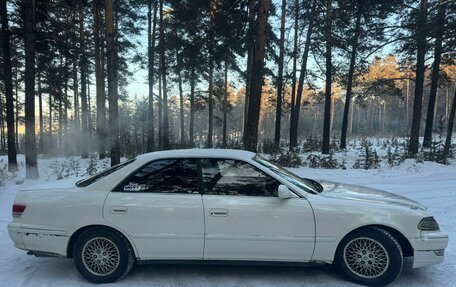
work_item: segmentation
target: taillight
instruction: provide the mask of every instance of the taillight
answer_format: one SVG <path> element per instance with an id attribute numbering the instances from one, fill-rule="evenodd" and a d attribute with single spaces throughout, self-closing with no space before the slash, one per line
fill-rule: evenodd
<path id="1" fill-rule="evenodd" d="M 26 208 L 26 205 L 22 204 L 13 204 L 12 211 L 12 216 L 15 217 L 20 217 Z"/>

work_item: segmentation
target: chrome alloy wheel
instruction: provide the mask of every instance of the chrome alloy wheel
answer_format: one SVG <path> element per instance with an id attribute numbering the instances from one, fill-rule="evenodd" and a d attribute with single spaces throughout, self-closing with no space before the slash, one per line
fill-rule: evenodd
<path id="1" fill-rule="evenodd" d="M 345 247 L 343 251 L 343 258 L 346 265 L 352 272 L 361 277 L 366 278 L 375 278 L 380 276 L 385 273 L 389 266 L 390 262 L 388 253 L 383 245 L 374 239 L 365 237 L 359 237 L 350 241 Z"/>
<path id="2" fill-rule="evenodd" d="M 110 240 L 106 238 L 102 237 L 97 237 L 90 240 L 83 246 L 82 251 L 82 260 L 85 267 L 88 271 L 95 275 L 100 276 L 105 276 L 109 275 L 114 272 L 117 268 L 119 264 L 120 260 L 120 254 L 118 249 L 116 245 Z"/>

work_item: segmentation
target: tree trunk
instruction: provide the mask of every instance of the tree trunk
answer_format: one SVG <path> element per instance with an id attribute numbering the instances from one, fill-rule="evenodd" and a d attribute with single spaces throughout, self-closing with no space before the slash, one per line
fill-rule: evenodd
<path id="1" fill-rule="evenodd" d="M 111 162 L 111 167 L 119 163 L 120 163 L 120 150 L 119 127 L 119 121 L 118 114 L 119 116 L 118 103 L 118 70 L 117 63 L 116 34 L 117 31 L 114 29 L 113 8 L 113 0 L 105 0 L 105 14 L 106 36 L 107 62 L 108 86 L 109 114 L 110 152 Z"/>
<path id="2" fill-rule="evenodd" d="M 158 91 L 159 89 L 158 98 L 158 118 L 159 126 L 158 133 L 159 149 L 163 149 L 164 148 L 163 133 L 164 135 L 163 128 L 163 109 L 162 90 L 162 80 L 161 71 L 160 69 L 159 75 L 158 86 L 159 84 Z"/>
<path id="3" fill-rule="evenodd" d="M 15 172 L 18 170 L 17 163 L 16 147 L 15 143 L 14 110 L 14 100 L 13 95 L 12 74 L 11 57 L 10 42 L 10 33 L 8 25 L 7 6 L 6 1 L 2 1 L 0 5 L 0 13 L 2 28 L 2 39 L 4 78 L 5 87 L 6 105 L 7 138 L 8 152 L 8 172 Z"/>
<path id="4" fill-rule="evenodd" d="M 357 18 L 356 16 L 355 32 L 351 44 L 352 51 L 351 51 L 349 71 L 348 73 L 346 95 L 344 109 L 342 125 L 340 145 L 340 149 L 346 149 L 346 143 L 348 122 L 348 118 L 350 110 L 350 105 L 352 93 L 353 80 L 356 61 L 358 42 L 360 31 L 361 18 L 362 14 L 361 7 L 358 7 Z"/>
<path id="5" fill-rule="evenodd" d="M 442 42 L 443 34 L 445 30 L 445 20 L 446 0 L 439 0 L 437 16 L 436 25 L 436 36 L 434 54 L 434 59 L 429 99 L 427 114 L 423 144 L 424 147 L 431 147 L 432 138 L 433 124 L 435 111 L 437 92 L 438 87 L 439 73 L 440 63 L 442 51 Z"/>
<path id="6" fill-rule="evenodd" d="M 213 143 L 212 139 L 213 135 L 213 68 L 214 64 L 213 62 L 212 55 L 209 55 L 209 64 L 208 85 L 209 85 L 208 92 L 208 115 L 209 119 L 208 124 L 207 145 L 207 148 L 211 148 L 213 147 Z"/>
<path id="7" fill-rule="evenodd" d="M 155 149 L 155 141 L 154 132 L 155 128 L 154 109 L 154 96 L 153 92 L 154 76 L 155 52 L 156 25 L 157 19 L 157 0 L 149 0 L 148 3 L 148 83 L 149 87 L 148 108 L 148 118 L 147 141 L 147 151 L 150 152 Z M 153 21 L 152 18 L 152 1 L 153 3 Z"/>
<path id="8" fill-rule="evenodd" d="M 255 28 L 254 30 L 255 24 L 255 13 L 254 15 L 255 1 L 253 0 L 249 0 L 248 13 L 249 24 L 248 28 L 247 43 L 247 58 L 246 81 L 245 98 L 244 105 L 243 128 L 243 139 L 245 143 L 246 137 L 247 120 L 249 108 L 249 100 L 251 85 L 250 81 L 252 76 L 252 72 L 254 56 Z"/>
<path id="9" fill-rule="evenodd" d="M 169 134 L 169 123 L 167 93 L 167 89 L 166 74 L 167 76 L 166 68 L 165 49 L 164 26 L 164 19 L 163 0 L 160 0 L 160 67 L 162 79 L 163 97 L 163 149 L 170 149 Z"/>
<path id="10" fill-rule="evenodd" d="M 25 146 L 26 168 L 26 179 L 35 179 L 39 177 L 37 162 L 37 156 L 35 132 L 35 0 L 24 0 L 24 37 L 25 59 Z"/>
<path id="11" fill-rule="evenodd" d="M 182 147 L 184 147 L 185 143 L 185 133 L 184 114 L 184 101 L 182 83 L 182 79 L 180 69 L 179 59 L 177 49 L 176 50 L 176 60 L 178 64 L 178 68 L 179 70 L 177 71 L 178 79 L 179 98 L 179 102 L 180 106 L 179 105 L 180 111 L 180 138 Z"/>
<path id="12" fill-rule="evenodd" d="M 49 91 L 48 96 L 48 102 L 49 114 L 48 121 L 49 119 L 48 126 L 48 139 L 47 146 L 48 144 L 48 149 L 51 153 L 54 151 L 53 140 L 53 125 L 52 127 L 53 121 L 52 112 L 53 102 L 52 95 L 51 91 Z"/>
<path id="13" fill-rule="evenodd" d="M 301 70 L 300 73 L 296 98 L 296 103 L 293 112 L 291 116 L 290 127 L 290 146 L 296 147 L 297 145 L 299 120 L 304 82 L 307 72 L 307 61 L 310 49 L 311 41 L 311 37 L 313 32 L 314 22 L 314 18 L 316 3 L 316 1 L 313 1 L 310 14 L 311 16 L 309 20 L 308 28 L 306 37 L 306 41 L 302 58 Z"/>
<path id="14" fill-rule="evenodd" d="M 208 46 L 208 64 L 209 68 L 208 75 L 208 118 L 209 116 L 208 122 L 207 145 L 208 149 L 213 147 L 213 84 L 214 62 L 213 48 L 214 42 L 214 35 L 215 31 L 212 29 L 215 25 L 215 17 L 216 11 L 215 2 L 216 1 L 212 0 L 208 2 L 210 6 L 209 9 L 211 21 L 210 26 L 208 33 L 209 33 Z"/>
<path id="15" fill-rule="evenodd" d="M 42 93 L 41 78 L 41 74 L 39 70 L 37 74 L 38 95 L 39 118 L 39 145 L 38 143 L 40 153 L 44 153 L 46 152 L 44 147 L 45 145 L 44 140 L 45 136 L 44 131 L 43 107 L 42 100 Z"/>
<path id="16" fill-rule="evenodd" d="M 87 93 L 87 125 L 88 131 L 87 136 L 90 143 L 91 141 L 91 136 L 93 128 L 92 118 L 91 103 L 91 98 L 90 87 L 91 85 L 89 72 L 90 70 L 90 62 L 87 62 L 86 70 L 87 72 L 86 73 Z"/>
<path id="17" fill-rule="evenodd" d="M 404 122 L 405 124 L 405 128 L 407 129 L 409 128 L 410 114 L 410 79 L 406 79 L 406 112 L 405 117 L 406 117 Z"/>
<path id="18" fill-rule="evenodd" d="M 103 49 L 102 40 L 101 41 L 100 30 L 101 22 L 99 8 L 99 3 L 95 0 L 92 5 L 93 5 L 93 31 L 95 59 L 95 72 L 96 94 L 97 113 L 96 118 L 97 147 L 99 155 L 99 159 L 102 159 L 106 157 L 106 146 L 105 142 L 107 133 L 106 132 L 106 98 L 104 88 L 104 68 L 102 64 L 102 60 L 101 49 Z"/>
<path id="19" fill-rule="evenodd" d="M 322 152 L 324 154 L 329 154 L 330 150 L 330 122 L 331 100 L 331 95 L 332 73 L 332 62 L 331 58 L 332 38 L 332 0 L 326 0 L 326 25 L 325 29 L 326 53 L 326 83 L 325 98 L 324 121 L 323 133 Z"/>
<path id="20" fill-rule="evenodd" d="M 74 138 L 74 143 L 72 146 L 72 154 L 80 154 L 81 139 L 80 136 L 80 128 L 79 105 L 79 88 L 78 79 L 77 64 L 77 60 L 75 57 L 73 60 L 73 114 L 73 120 L 72 135 Z"/>
<path id="21" fill-rule="evenodd" d="M 62 98 L 63 100 L 63 94 L 62 89 L 59 89 L 58 94 L 59 92 L 58 103 L 58 125 L 59 123 L 58 130 L 58 147 L 57 151 L 59 156 L 62 156 L 63 140 L 63 103 Z M 60 55 L 60 68 L 61 70 L 66 69 L 63 62 L 63 55 L 64 54 Z"/>
<path id="22" fill-rule="evenodd" d="M 85 45 L 84 12 L 84 8 L 81 0 L 80 0 L 78 4 L 79 8 L 79 27 L 80 61 L 80 69 L 81 91 L 81 122 L 82 126 L 81 133 L 81 139 L 83 144 L 81 144 L 81 158 L 88 158 L 88 117 L 87 94 L 87 81 L 86 83 L 87 75 L 87 61 L 86 56 Z"/>
<path id="23" fill-rule="evenodd" d="M 299 1 L 295 0 L 294 7 L 294 39 L 292 69 L 292 81 L 291 102 L 290 125 L 290 144 L 289 146 L 290 150 L 297 146 L 297 131 L 294 125 L 295 112 L 296 100 L 296 71 L 297 67 L 298 49 L 298 35 L 299 5 Z"/>
<path id="24" fill-rule="evenodd" d="M 418 152 L 419 144 L 419 140 L 421 117 L 423 88 L 424 84 L 425 70 L 426 39 L 426 29 L 428 2 L 428 0 L 421 0 L 416 27 L 416 34 L 415 38 L 417 46 L 416 70 L 415 89 L 413 112 L 412 124 L 410 136 L 410 141 L 408 149 L 409 154 L 414 155 Z"/>
<path id="25" fill-rule="evenodd" d="M 223 148 L 226 148 L 227 146 L 227 111 L 228 91 L 228 79 L 227 64 L 225 60 L 224 67 L 224 91 L 223 110 Z"/>
<path id="26" fill-rule="evenodd" d="M 277 88 L 277 100 L 276 111 L 275 128 L 275 132 L 274 141 L 275 145 L 279 146 L 280 142 L 281 127 L 282 107 L 283 80 L 284 51 L 285 33 L 286 8 L 286 0 L 282 0 L 281 15 L 280 41 L 279 42 L 279 60 L 278 65 Z"/>
<path id="27" fill-rule="evenodd" d="M 194 133 L 195 113 L 195 69 L 192 65 L 190 75 L 190 120 L 189 139 L 190 147 L 194 147 Z"/>
<path id="28" fill-rule="evenodd" d="M 74 96 L 73 94 L 74 116 L 73 114 L 74 120 L 74 129 L 76 133 L 77 131 L 78 140 L 79 138 L 79 130 L 80 126 L 79 115 L 79 102 L 78 81 L 77 64 L 77 60 L 73 58 L 73 88 Z"/>
<path id="29" fill-rule="evenodd" d="M 452 104 L 448 122 L 446 139 L 443 152 L 443 159 L 445 163 L 447 163 L 447 159 L 449 152 L 449 151 L 451 144 L 452 133 L 454 125 L 455 116 L 456 108 L 456 89 L 455 89 L 453 97 L 453 102 Z"/>
<path id="30" fill-rule="evenodd" d="M 19 110 L 20 106 L 19 99 L 19 93 L 18 95 L 19 89 L 19 87 L 18 68 L 16 64 L 15 71 L 15 105 L 16 103 L 15 110 L 15 145 L 17 150 L 20 150 L 18 133 L 20 121 L 19 120 Z"/>
<path id="31" fill-rule="evenodd" d="M 264 70 L 264 63 L 266 39 L 266 32 L 270 2 L 269 0 L 260 0 L 259 5 L 257 21 L 257 28 L 254 46 L 254 53 L 252 70 L 250 82 L 250 90 L 246 128 L 246 134 L 244 144 L 245 149 L 256 152 L 258 140 L 258 127 L 261 104 L 261 100 Z"/>
<path id="32" fill-rule="evenodd" d="M 63 109 L 63 129 L 64 133 L 63 146 L 63 154 L 64 156 L 68 156 L 68 146 L 69 142 L 68 129 L 68 83 L 69 75 L 67 71 L 65 71 L 64 88 Z M 65 67 L 68 67 L 68 57 L 65 57 Z"/>

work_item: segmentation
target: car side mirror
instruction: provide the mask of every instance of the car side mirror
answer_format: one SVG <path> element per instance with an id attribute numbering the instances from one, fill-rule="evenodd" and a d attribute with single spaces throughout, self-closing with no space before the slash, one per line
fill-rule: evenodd
<path id="1" fill-rule="evenodd" d="M 281 185 L 278 186 L 278 198 L 281 199 L 288 199 L 293 197 L 293 194 L 287 186 L 281 184 Z"/>

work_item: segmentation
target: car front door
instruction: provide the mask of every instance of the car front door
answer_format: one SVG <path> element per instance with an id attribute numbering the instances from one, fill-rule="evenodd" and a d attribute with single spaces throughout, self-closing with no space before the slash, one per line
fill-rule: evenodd
<path id="1" fill-rule="evenodd" d="M 302 262 L 310 260 L 314 249 L 315 233 L 314 219 L 311 207 L 306 199 L 297 197 L 282 200 L 277 197 L 279 182 L 250 164 L 242 161 L 222 159 L 201 159 L 204 192 L 203 197 L 206 231 L 205 236 L 204 259 L 209 260 L 289 261 Z"/>
<path id="2" fill-rule="evenodd" d="M 132 237 L 141 259 L 202 259 L 204 239 L 204 221 L 202 197 L 199 191 L 196 159 L 164 159 L 148 163 L 130 176 L 108 194 L 103 211 L 104 218 L 113 225 L 127 233 Z"/>

